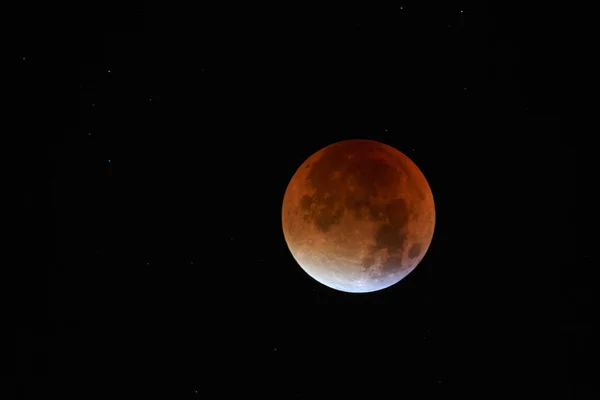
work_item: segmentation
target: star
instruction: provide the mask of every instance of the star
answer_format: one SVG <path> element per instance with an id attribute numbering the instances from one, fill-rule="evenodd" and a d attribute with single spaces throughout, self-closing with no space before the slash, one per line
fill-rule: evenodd
<path id="1" fill-rule="evenodd" d="M 463 14 L 465 12 L 462 10 L 460 10 L 460 13 Z"/>
<path id="2" fill-rule="evenodd" d="M 89 137 L 91 134 L 91 132 L 89 132 L 88 135 Z"/>
<path id="3" fill-rule="evenodd" d="M 22 60 L 25 61 L 26 59 L 25 55 L 24 57 L 23 55 Z"/>
<path id="4" fill-rule="evenodd" d="M 111 69 L 108 69 L 107 72 L 110 73 L 111 73 Z"/>
<path id="5" fill-rule="evenodd" d="M 92 103 L 91 106 L 94 107 L 95 107 L 95 103 Z"/>
<path id="6" fill-rule="evenodd" d="M 108 159 L 108 163 L 111 163 L 111 161 L 112 160 Z"/>
<path id="7" fill-rule="evenodd" d="M 403 6 L 400 6 L 400 9 L 403 10 Z"/>

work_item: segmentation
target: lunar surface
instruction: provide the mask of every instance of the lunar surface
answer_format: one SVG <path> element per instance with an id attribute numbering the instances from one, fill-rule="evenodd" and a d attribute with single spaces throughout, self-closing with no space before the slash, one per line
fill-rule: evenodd
<path id="1" fill-rule="evenodd" d="M 354 293 L 371 292 L 387 288 L 407 276 L 422 260 L 431 243 L 435 222 L 435 210 L 432 192 L 426 179 L 416 164 L 401 152 L 385 144 L 369 140 L 347 140 L 330 145 L 316 152 L 301 165 L 290 181 L 284 196 L 282 211 L 282 223 L 284 236 L 292 255 L 305 272 L 320 283 L 337 290 Z"/>

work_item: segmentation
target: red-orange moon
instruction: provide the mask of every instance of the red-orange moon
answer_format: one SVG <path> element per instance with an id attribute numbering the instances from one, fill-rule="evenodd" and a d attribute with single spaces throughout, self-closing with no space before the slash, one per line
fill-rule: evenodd
<path id="1" fill-rule="evenodd" d="M 336 290 L 354 293 L 372 292 L 386 288 L 402 280 L 421 262 L 431 243 L 435 224 L 435 210 L 433 196 L 427 180 L 416 164 L 405 155 L 391 146 L 371 140 L 347 140 L 332 144 L 318 151 L 307 159 L 298 169 L 292 178 L 285 192 L 282 210 L 282 223 L 284 236 L 292 255 L 305 272 L 317 281 Z"/>

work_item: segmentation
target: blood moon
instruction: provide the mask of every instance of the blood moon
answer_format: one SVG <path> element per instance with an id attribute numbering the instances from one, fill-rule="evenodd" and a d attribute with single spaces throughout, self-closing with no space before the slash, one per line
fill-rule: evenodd
<path id="1" fill-rule="evenodd" d="M 435 224 L 435 210 L 432 192 L 426 178 L 414 162 L 405 155 L 391 146 L 371 140 L 347 140 L 332 144 L 316 152 L 301 165 L 293 176 L 285 192 L 282 210 L 282 224 L 284 236 L 292 255 L 305 272 L 317 281 L 336 290 L 355 293 L 372 292 L 386 288 L 398 282 L 413 270 L 423 258 L 431 243 Z"/>

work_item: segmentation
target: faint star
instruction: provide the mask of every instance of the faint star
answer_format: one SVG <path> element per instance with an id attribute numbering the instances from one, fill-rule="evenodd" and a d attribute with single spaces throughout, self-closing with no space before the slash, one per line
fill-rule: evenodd
<path id="1" fill-rule="evenodd" d="M 88 136 L 91 135 L 91 131 L 90 133 L 89 131 Z"/>
<path id="2" fill-rule="evenodd" d="M 152 98 L 149 98 L 149 101 L 152 102 Z"/>
<path id="3" fill-rule="evenodd" d="M 463 14 L 465 12 L 462 10 L 460 10 L 460 13 Z"/>
<path id="4" fill-rule="evenodd" d="M 193 264 L 195 262 L 191 261 L 190 260 L 190 264 Z"/>
<path id="5" fill-rule="evenodd" d="M 146 265 L 150 265 L 150 262 L 146 262 Z"/>
<path id="6" fill-rule="evenodd" d="M 95 107 L 95 103 L 92 103 L 91 106 L 94 107 Z"/>
<path id="7" fill-rule="evenodd" d="M 403 6 L 400 6 L 400 9 L 403 10 Z"/>
<path id="8" fill-rule="evenodd" d="M 386 130 L 385 128 L 385 132 L 388 132 L 387 128 Z"/>
<path id="9" fill-rule="evenodd" d="M 111 161 L 112 160 L 108 159 L 108 163 L 111 163 Z"/>
<path id="10" fill-rule="evenodd" d="M 26 59 L 26 57 L 22 57 L 22 60 L 25 61 Z"/>
<path id="11" fill-rule="evenodd" d="M 111 70 L 109 69 L 106 71 L 109 73 L 111 73 Z"/>

